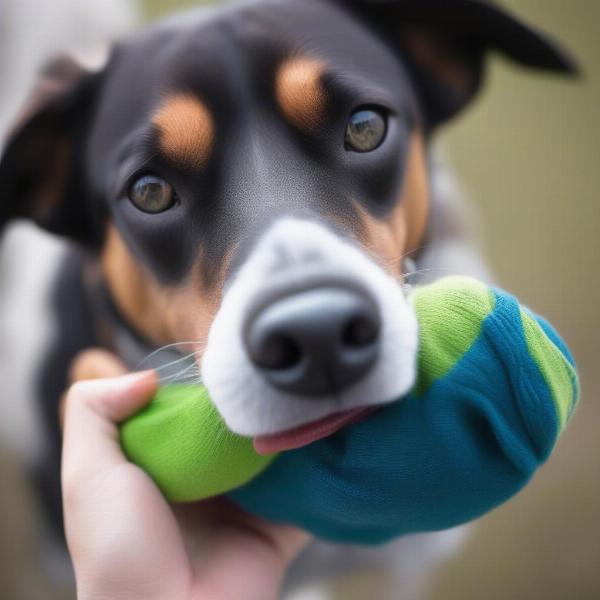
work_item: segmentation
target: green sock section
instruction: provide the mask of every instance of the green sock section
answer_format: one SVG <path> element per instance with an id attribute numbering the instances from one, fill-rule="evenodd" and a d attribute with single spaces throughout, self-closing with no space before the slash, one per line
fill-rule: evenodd
<path id="1" fill-rule="evenodd" d="M 515 404 L 519 403 L 522 390 L 518 386 L 501 393 L 501 384 L 508 385 L 506 365 L 511 364 L 510 373 L 517 378 L 532 378 L 530 374 L 509 360 L 519 348 L 534 369 L 539 370 L 540 398 L 544 396 L 544 387 L 551 391 L 545 406 L 555 413 L 552 430 L 562 432 L 577 402 L 579 389 L 576 371 L 560 347 L 561 341 L 551 337 L 535 318 L 513 300 L 514 309 L 509 318 L 497 294 L 485 284 L 468 277 L 449 277 L 415 290 L 410 297 L 419 321 L 419 349 L 417 382 L 414 391 L 420 402 L 443 389 L 441 411 L 453 411 L 448 395 L 454 376 L 464 376 L 466 363 L 476 365 L 482 352 L 487 352 L 488 361 L 476 366 L 476 374 L 485 380 L 476 384 L 490 406 L 501 407 L 507 393 L 515 395 Z M 122 446 L 128 458 L 147 472 L 171 501 L 192 501 L 225 493 L 247 484 L 268 467 L 277 455 L 261 456 L 255 452 L 252 440 L 235 434 L 228 429 L 203 386 L 195 385 L 173 384 L 161 388 L 148 406 L 121 426 Z M 484 325 L 498 313 L 518 324 L 521 347 L 511 333 L 499 355 L 482 344 Z M 491 334 L 488 326 L 486 335 L 495 335 L 500 342 L 506 338 L 501 328 Z M 466 398 L 474 390 L 460 388 Z M 396 403 L 382 410 L 393 411 Z M 274 468 L 287 457 L 285 452 Z"/>
<path id="2" fill-rule="evenodd" d="M 270 464 L 276 455 L 260 456 L 255 452 L 252 440 L 232 433 L 227 427 L 211 401 L 206 388 L 196 385 L 173 384 L 160 388 L 152 402 L 140 412 L 121 426 L 121 442 L 126 456 L 152 476 L 167 498 L 172 501 L 191 501 L 218 495 L 244 484 L 256 476 Z"/>
<path id="3" fill-rule="evenodd" d="M 468 277 L 447 277 L 433 284 L 416 289 L 410 297 L 417 314 L 419 325 L 419 349 L 417 382 L 415 390 L 420 396 L 437 380 L 445 376 L 458 362 L 479 337 L 483 320 L 494 310 L 495 298 L 491 290 L 481 282 Z"/>
<path id="4" fill-rule="evenodd" d="M 578 380 L 575 370 L 571 364 L 559 349 L 548 337 L 534 318 L 525 311 L 521 310 L 522 324 L 528 349 L 551 391 L 558 417 L 560 430 L 559 434 L 563 431 L 578 399 Z"/>

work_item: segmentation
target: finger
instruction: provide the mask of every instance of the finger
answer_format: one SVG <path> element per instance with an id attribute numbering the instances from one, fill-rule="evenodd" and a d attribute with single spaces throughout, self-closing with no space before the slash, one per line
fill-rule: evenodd
<path id="1" fill-rule="evenodd" d="M 178 505 L 175 509 L 176 515 L 184 525 L 185 530 L 194 534 L 196 530 L 201 533 L 205 527 L 207 522 L 212 523 L 213 534 L 218 538 L 219 528 L 215 529 L 214 524 L 226 524 L 225 530 L 228 535 L 233 529 L 243 533 L 247 536 L 252 537 L 258 542 L 271 547 L 284 564 L 289 564 L 297 555 L 311 540 L 311 535 L 305 531 L 290 525 L 275 523 L 246 512 L 229 499 L 225 497 L 216 497 L 196 503 Z"/>
<path id="2" fill-rule="evenodd" d="M 113 378 L 86 381 L 77 383 L 71 387 L 67 395 L 65 414 L 65 425 L 63 447 L 63 485 L 86 475 L 92 475 L 127 461 L 120 448 L 117 424 L 141 409 L 150 399 L 156 390 L 158 383 L 157 375 L 152 370 Z"/>
<path id="3" fill-rule="evenodd" d="M 279 590 L 290 563 L 309 542 L 311 537 L 308 533 L 291 526 L 276 524 L 248 514 L 226 498 L 220 497 L 193 504 L 175 506 L 175 513 L 183 529 L 195 540 L 200 540 L 199 552 L 191 556 L 196 578 L 196 590 L 199 596 L 216 597 L 215 590 L 220 590 L 220 598 L 245 598 L 249 600 L 280 597 Z M 209 540 L 210 552 L 202 548 L 201 540 Z"/>
<path id="4" fill-rule="evenodd" d="M 80 381 L 103 378 L 114 377 L 126 374 L 128 370 L 124 363 L 115 355 L 103 349 L 97 348 L 90 348 L 79 353 L 72 362 L 69 370 L 68 379 L 71 385 Z M 59 402 L 59 423 L 62 430 L 64 426 L 65 408 L 68 391 L 67 389 L 63 394 Z"/>
<path id="5" fill-rule="evenodd" d="M 158 387 L 158 379 L 153 370 L 119 377 L 79 382 L 69 389 L 66 409 L 61 478 L 66 539 L 75 570 L 78 587 L 103 590 L 106 597 L 167 598 L 184 596 L 182 592 L 188 586 L 192 575 L 181 534 L 171 510 L 152 480 L 140 469 L 127 461 L 120 447 L 118 423 L 144 406 Z"/>
<path id="6" fill-rule="evenodd" d="M 313 538 L 309 533 L 296 527 L 282 524 L 271 523 L 263 521 L 263 531 L 272 541 L 278 552 L 285 566 L 289 565 L 310 542 Z"/>

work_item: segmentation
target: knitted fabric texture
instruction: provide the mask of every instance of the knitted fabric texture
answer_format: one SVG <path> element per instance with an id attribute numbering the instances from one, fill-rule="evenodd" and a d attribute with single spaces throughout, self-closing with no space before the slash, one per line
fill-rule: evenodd
<path id="1" fill-rule="evenodd" d="M 550 325 L 518 304 L 514 297 L 469 278 L 450 277 L 416 290 L 411 297 L 420 326 L 419 372 L 412 393 L 382 408 L 371 417 L 305 447 L 269 457 L 257 457 L 250 441 L 228 432 L 202 389 L 202 417 L 198 417 L 198 400 L 164 402 L 153 414 L 152 405 L 122 427 L 126 455 L 147 470 L 170 500 L 193 500 L 232 490 L 230 497 L 250 512 L 275 521 L 295 524 L 322 538 L 342 542 L 372 544 L 384 542 L 402 534 L 443 529 L 472 520 L 505 501 L 521 489 L 549 455 L 573 411 L 580 393 L 572 356 Z"/>
<path id="2" fill-rule="evenodd" d="M 121 443 L 127 457 L 151 475 L 166 497 L 172 501 L 192 501 L 221 494 L 244 484 L 255 476 L 271 463 L 275 456 L 260 456 L 254 450 L 252 440 L 232 433 L 226 426 L 203 387 L 180 384 L 162 387 L 148 406 L 121 426 Z"/>
<path id="3" fill-rule="evenodd" d="M 519 491 L 548 457 L 575 406 L 580 393 L 571 355 L 552 328 L 544 321 L 533 316 L 510 295 L 470 279 L 449 277 L 415 292 L 413 299 L 420 326 L 419 379 L 412 393 L 366 420 L 303 448 L 282 453 L 268 470 L 244 487 L 231 493 L 231 497 L 247 510 L 272 520 L 294 524 L 332 541 L 369 544 L 382 543 L 403 534 L 444 529 L 470 521 L 497 506 Z"/>

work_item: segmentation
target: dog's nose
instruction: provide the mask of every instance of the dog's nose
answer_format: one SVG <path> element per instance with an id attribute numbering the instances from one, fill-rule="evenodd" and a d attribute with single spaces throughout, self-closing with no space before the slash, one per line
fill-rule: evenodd
<path id="1" fill-rule="evenodd" d="M 244 340 L 248 354 L 254 364 L 274 386 L 286 391 L 306 396 L 317 396 L 339 391 L 365 375 L 376 361 L 379 348 L 380 319 L 377 304 L 365 292 L 337 287 L 327 287 L 296 293 L 276 300 L 253 315 L 246 324 Z"/>

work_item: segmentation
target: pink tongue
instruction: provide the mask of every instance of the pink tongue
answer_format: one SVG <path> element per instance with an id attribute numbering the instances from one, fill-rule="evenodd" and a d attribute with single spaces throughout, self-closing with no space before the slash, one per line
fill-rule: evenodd
<path id="1" fill-rule="evenodd" d="M 253 441 L 256 452 L 262 455 L 298 448 L 309 444 L 319 439 L 329 436 L 343 427 L 359 421 L 373 411 L 372 407 L 363 407 L 341 413 L 334 414 L 319 421 L 309 423 L 287 431 L 271 435 L 257 436 Z"/>

